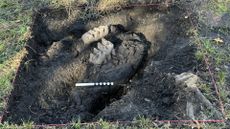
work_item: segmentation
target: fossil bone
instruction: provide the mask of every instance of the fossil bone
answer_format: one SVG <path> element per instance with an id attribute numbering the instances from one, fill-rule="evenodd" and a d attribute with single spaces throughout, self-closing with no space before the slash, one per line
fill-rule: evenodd
<path id="1" fill-rule="evenodd" d="M 125 29 L 122 25 L 118 24 L 116 25 L 114 25 L 100 26 L 90 30 L 84 34 L 83 34 L 81 38 L 85 45 L 87 45 L 93 42 L 98 41 L 98 40 L 103 38 L 109 34 L 111 33 L 115 34 L 121 32 L 121 31 L 125 31 Z"/>
<path id="2" fill-rule="evenodd" d="M 90 30 L 84 34 L 83 34 L 81 38 L 84 43 L 85 44 L 89 44 L 98 40 L 104 37 L 109 34 L 109 26 L 100 26 L 97 28 L 92 29 L 94 30 Z"/>
<path id="3" fill-rule="evenodd" d="M 98 49 L 104 52 L 106 56 L 107 55 L 110 55 L 114 47 L 114 46 L 111 42 L 104 39 L 102 39 L 101 43 L 98 44 Z"/>
<path id="4" fill-rule="evenodd" d="M 102 39 L 102 41 L 98 43 L 97 48 L 95 48 L 93 49 L 93 53 L 90 54 L 90 56 L 89 61 L 94 64 L 102 64 L 103 62 L 103 60 L 104 62 L 106 58 L 110 59 L 111 58 L 111 54 L 113 51 L 114 50 L 114 46 L 111 42 L 104 39 Z"/>
<path id="5" fill-rule="evenodd" d="M 90 53 L 90 56 L 89 61 L 94 64 L 99 64 L 97 65 L 102 64 L 106 57 L 104 53 L 100 51 L 95 51 L 92 53 Z"/>

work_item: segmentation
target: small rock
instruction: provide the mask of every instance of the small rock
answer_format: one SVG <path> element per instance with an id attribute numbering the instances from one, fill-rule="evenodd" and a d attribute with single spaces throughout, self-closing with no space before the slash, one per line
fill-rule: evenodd
<path id="1" fill-rule="evenodd" d="M 151 100 L 147 98 L 145 98 L 143 99 L 147 102 L 151 102 Z"/>
<path id="2" fill-rule="evenodd" d="M 185 85 L 188 87 L 192 87 L 196 86 L 197 82 L 199 79 L 200 78 L 196 75 L 195 75 L 192 73 L 184 72 L 186 73 L 183 73 L 179 75 L 177 75 L 175 76 L 176 84 L 180 84 Z"/>
<path id="3" fill-rule="evenodd" d="M 220 68 L 215 68 L 216 71 L 220 71 Z"/>

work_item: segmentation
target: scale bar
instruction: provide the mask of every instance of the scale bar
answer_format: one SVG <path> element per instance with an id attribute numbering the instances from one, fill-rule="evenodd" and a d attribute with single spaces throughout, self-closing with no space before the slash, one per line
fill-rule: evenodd
<path id="1" fill-rule="evenodd" d="M 78 87 L 85 87 L 98 86 L 110 86 L 114 85 L 114 82 L 97 82 L 95 83 L 76 83 L 75 86 Z"/>

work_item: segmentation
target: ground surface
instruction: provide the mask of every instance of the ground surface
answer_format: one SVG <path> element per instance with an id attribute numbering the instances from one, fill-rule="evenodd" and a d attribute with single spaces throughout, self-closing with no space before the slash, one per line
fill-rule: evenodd
<path id="1" fill-rule="evenodd" d="M 195 3 L 186 6 L 186 2 L 182 4 L 171 6 L 162 10 L 161 8 L 147 9 L 142 7 L 128 8 L 122 10 L 88 17 L 78 12 L 76 16 L 68 17 L 69 12 L 64 9 L 43 9 L 35 13 L 33 23 L 31 29 L 31 35 L 26 45 L 27 54 L 23 58 L 13 84 L 14 88 L 11 94 L 7 108 L 7 112 L 4 115 L 4 120 L 13 123 L 21 123 L 24 121 L 32 121 L 35 123 L 66 123 L 81 117 L 82 121 L 95 121 L 101 118 L 112 121 L 121 120 L 132 120 L 140 116 L 144 116 L 151 119 L 169 120 L 174 119 L 223 119 L 220 108 L 214 89 L 207 86 L 212 81 L 206 68 L 205 64 L 202 60 L 204 55 L 208 57 L 212 64 L 211 68 L 214 74 L 218 74 L 216 78 L 218 86 L 222 86 L 220 90 L 221 100 L 224 99 L 224 107 L 228 110 L 228 93 L 222 93 L 223 90 L 228 92 L 228 82 L 223 81 L 228 78 L 229 64 L 229 44 L 229 25 L 225 21 L 229 18 L 228 13 L 208 17 L 209 24 L 203 24 L 202 20 L 208 19 L 198 19 L 196 10 L 188 13 L 189 9 L 193 9 Z M 106 63 L 98 67 L 89 63 L 89 55 L 96 44 L 91 46 L 85 51 L 78 53 L 79 37 L 88 30 L 101 25 L 108 25 L 110 24 L 121 24 L 129 32 L 122 32 L 119 34 L 106 37 L 106 39 L 111 41 L 115 45 L 116 55 Z M 176 83 L 176 77 L 186 72 L 192 73 L 200 78 L 202 83 L 198 87 L 214 108 L 212 108 L 203 102 L 190 101 L 192 95 L 187 91 L 186 86 Z M 108 81 L 116 81 L 119 84 L 109 88 L 99 87 L 101 88 L 79 89 L 74 87 L 74 83 L 78 82 L 99 81 Z M 188 106 L 191 102 L 197 113 L 188 113 Z M 198 32 L 194 29 L 199 25 Z M 80 12 L 81 8 L 74 10 Z M 219 42 L 222 45 L 214 45 Z M 114 75 L 119 76 L 114 79 Z M 215 51 L 220 50 L 219 54 Z M 121 46 L 126 43 L 125 47 Z M 222 29 L 221 33 L 218 29 Z M 120 74 L 115 72 L 120 71 Z M 201 8 L 205 9 L 203 5 Z"/>

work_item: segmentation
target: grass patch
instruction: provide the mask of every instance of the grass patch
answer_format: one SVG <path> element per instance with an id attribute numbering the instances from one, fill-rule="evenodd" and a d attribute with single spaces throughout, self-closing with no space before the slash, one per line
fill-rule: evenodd
<path id="1" fill-rule="evenodd" d="M 131 129 L 170 129 L 172 125 L 168 123 L 169 124 L 161 124 L 153 123 L 155 122 L 150 120 L 150 119 L 142 117 L 138 117 L 138 118 L 132 121 L 128 122 L 120 122 L 122 123 L 116 122 L 111 122 L 105 121 L 101 119 L 99 121 L 91 123 L 82 123 L 80 122 L 82 121 L 78 120 L 65 126 L 59 127 L 51 127 L 47 126 L 47 128 L 45 125 L 41 128 L 46 129 L 56 128 L 71 129 L 83 129 L 81 128 L 88 129 L 116 129 L 120 128 Z M 25 122 L 21 125 L 16 125 L 10 124 L 6 122 L 7 123 L 1 124 L 0 123 L 0 128 L 19 129 L 29 129 L 40 128 L 31 122 Z"/>
<path id="2" fill-rule="evenodd" d="M 6 106 L 5 100 L 4 99 L 6 95 L 8 95 L 12 88 L 11 81 L 13 78 L 13 73 L 11 72 L 7 72 L 9 73 L 6 73 L 0 76 L 0 112 L 1 112 L 3 111 L 5 106 Z"/>
<path id="3" fill-rule="evenodd" d="M 1 36 L 0 43 L 0 64 L 7 60 L 13 56 L 23 48 L 26 42 L 24 33 L 28 32 L 28 28 L 31 23 L 32 19 L 31 17 L 32 15 L 33 9 L 38 8 L 47 4 L 50 1 L 40 0 L 29 1 L 13 0 L 1 0 L 0 3 L 0 38 Z"/>
<path id="4" fill-rule="evenodd" d="M 0 44 L 0 53 L 2 53 L 5 49 L 5 48 L 4 44 Z"/>
<path id="5" fill-rule="evenodd" d="M 0 123 L 0 128 L 3 129 L 34 129 L 34 126 L 32 122 L 22 122 L 24 123 L 20 126 L 12 124 L 7 123 L 1 124 Z"/>
<path id="6" fill-rule="evenodd" d="M 12 81 L 14 77 L 15 71 L 16 73 L 16 68 L 18 67 L 23 56 L 25 55 L 26 51 L 25 49 L 24 49 L 19 52 L 13 57 L 9 59 L 2 64 L 0 64 L 0 112 L 2 112 L 6 104 L 4 100 L 4 97 L 8 95 L 9 95 L 10 92 L 12 88 Z"/>
<path id="7" fill-rule="evenodd" d="M 29 36 L 28 28 L 31 23 L 32 19 L 32 15 L 33 9 L 37 8 L 46 4 L 49 1 L 43 0 L 33 0 L 28 1 L 20 0 L 1 0 L 0 3 L 0 113 L 2 113 L 4 108 L 6 104 L 4 100 L 5 95 L 6 97 L 10 92 L 12 88 L 12 84 L 11 84 L 16 71 L 17 66 L 18 67 L 22 57 L 24 56 L 25 52 L 23 48 Z"/>
<path id="8" fill-rule="evenodd" d="M 215 67 L 218 67 L 230 61 L 229 49 L 223 48 L 222 48 L 221 44 L 219 44 L 214 40 L 216 39 L 200 39 L 197 37 L 196 43 L 199 47 L 197 48 L 199 48 L 197 52 L 196 51 L 196 55 L 197 59 L 201 60 L 205 60 L 204 59 L 205 56 L 209 58 L 212 62 L 213 65 L 215 65 Z"/>
<path id="9" fill-rule="evenodd" d="M 209 5 L 208 3 L 208 8 L 217 15 L 220 15 L 225 13 L 229 13 L 230 11 L 229 9 L 230 5 L 230 0 L 210 0 Z"/>
<path id="10" fill-rule="evenodd" d="M 121 7 L 120 6 L 124 5 L 128 3 L 128 0 L 103 0 L 99 1 L 99 2 L 97 6 L 97 9 L 101 11 L 104 11 L 113 10 L 117 8 L 117 9 Z"/>
<path id="11" fill-rule="evenodd" d="M 196 56 L 198 60 L 202 60 L 204 62 L 205 58 L 207 58 L 209 63 L 210 68 L 213 74 L 219 90 L 220 97 L 224 104 L 226 104 L 230 102 L 229 93 L 230 92 L 228 86 L 227 81 L 227 77 L 229 77 L 227 70 L 225 66 L 229 65 L 230 59 L 230 53 L 229 44 L 228 46 L 229 41 L 225 41 L 223 37 L 225 37 L 229 35 L 229 30 L 228 26 L 222 26 L 218 29 L 212 26 L 207 24 L 207 25 L 204 23 L 210 23 L 207 20 L 205 15 L 199 15 L 199 20 L 201 24 L 196 27 L 194 32 L 194 30 L 193 30 L 195 37 L 195 43 L 198 47 L 198 52 L 197 50 Z M 215 14 L 212 16 L 221 16 L 227 13 L 229 13 L 230 14 L 229 6 L 230 8 L 230 0 L 210 0 L 207 7 L 204 7 L 207 13 L 209 11 Z M 211 79 L 209 79 L 209 82 L 203 82 L 206 83 L 199 86 L 201 87 L 199 87 L 204 94 L 211 102 L 215 102 L 218 99 L 211 83 Z M 226 117 L 230 119 L 230 109 L 225 109 Z M 215 37 L 211 37 L 209 34 L 214 32 L 218 35 Z M 209 126 L 209 123 L 204 126 L 207 128 L 215 128 L 215 126 Z M 206 30 L 205 34 L 200 34 L 200 30 L 204 31 L 205 30 Z"/>
<path id="12" fill-rule="evenodd" d="M 198 43 L 197 43 L 199 47 L 197 48 L 199 48 L 196 54 L 197 59 L 205 61 L 205 58 L 208 58 L 209 63 L 208 65 L 210 66 L 215 78 L 221 99 L 224 103 L 228 103 L 230 99 L 229 98 L 229 91 L 227 90 L 228 88 L 226 82 L 227 74 L 227 70 L 223 66 L 229 62 L 229 52 L 228 50 L 221 47 L 212 40 L 208 39 L 200 39 Z M 218 100 L 212 84 L 210 85 L 211 79 L 210 82 L 206 82 L 205 84 L 200 85 L 200 87 L 199 87 L 206 97 L 213 102 L 215 102 L 215 100 Z M 226 110 L 226 114 L 230 114 L 230 111 Z"/>
<path id="13" fill-rule="evenodd" d="M 218 81 L 219 79 L 218 84 L 218 85 L 222 86 L 225 85 L 226 81 L 226 77 L 227 73 L 223 71 L 219 71 L 221 72 L 218 72 L 217 77 L 218 75 Z"/>

